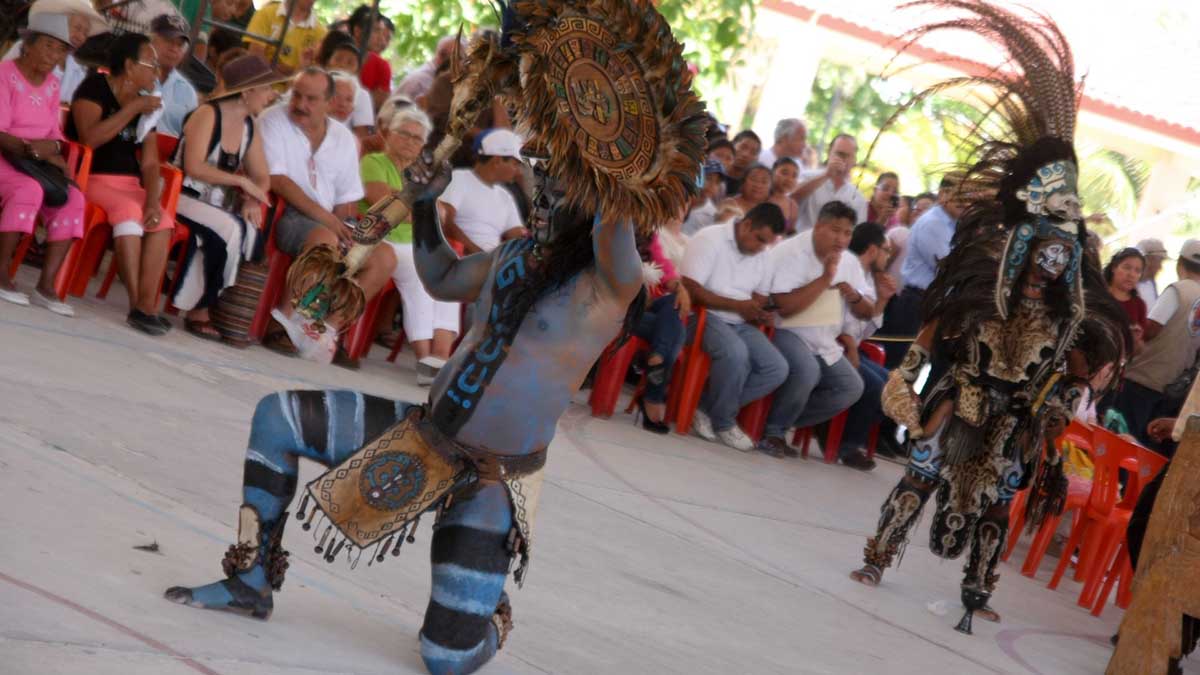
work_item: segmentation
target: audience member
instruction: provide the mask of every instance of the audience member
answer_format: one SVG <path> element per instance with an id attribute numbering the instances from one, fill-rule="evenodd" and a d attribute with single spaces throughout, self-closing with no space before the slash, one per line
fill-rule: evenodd
<path id="1" fill-rule="evenodd" d="M 419 98 L 427 94 L 433 85 L 435 77 L 444 64 L 448 63 L 455 50 L 460 44 L 456 35 L 442 37 L 437 43 L 434 53 L 429 61 L 415 69 L 403 78 L 397 88 L 397 92 L 406 96 L 411 100 L 419 102 Z M 431 118 L 435 117 L 431 114 Z"/>
<path id="2" fill-rule="evenodd" d="M 338 70 L 330 70 L 329 73 L 334 80 L 335 92 L 331 102 L 329 113 L 331 118 L 341 123 L 348 128 L 352 128 L 353 119 L 355 108 L 355 100 L 361 90 L 357 79 L 354 75 Z"/>
<path id="3" fill-rule="evenodd" d="M 1163 448 L 1148 435 L 1148 425 L 1152 420 L 1162 417 L 1174 417 L 1182 400 L 1173 400 L 1167 391 L 1180 388 L 1186 393 L 1186 385 L 1195 375 L 1194 369 L 1200 344 L 1200 330 L 1196 329 L 1200 312 L 1200 240 L 1192 239 L 1183 244 L 1176 267 L 1179 281 L 1167 287 L 1149 312 L 1145 328 L 1146 345 L 1130 362 L 1114 406 L 1123 414 L 1136 438 L 1146 447 Z"/>
<path id="4" fill-rule="evenodd" d="M 638 245 L 643 261 L 647 306 L 631 334 L 649 343 L 649 351 L 642 360 L 641 365 L 646 377 L 646 386 L 638 402 L 644 430 L 663 435 L 669 432 L 669 426 L 665 423 L 667 392 L 671 371 L 685 341 L 685 323 L 691 311 L 691 299 L 686 289 L 681 283 L 676 263 L 665 249 L 663 242 L 669 237 L 682 238 L 679 218 L 674 218 L 671 223 L 672 235 L 665 236 L 667 225 L 648 237 L 638 237 Z M 669 245 L 673 252 L 678 253 L 678 238 Z"/>
<path id="5" fill-rule="evenodd" d="M 911 225 L 912 220 L 911 215 L 914 203 L 914 197 L 906 195 L 900 195 L 897 207 L 897 211 L 895 215 L 895 226 L 902 226 L 907 227 Z"/>
<path id="6" fill-rule="evenodd" d="M 857 141 L 847 134 L 838 134 L 830 144 L 825 168 L 803 174 L 800 178 L 800 184 L 793 197 L 800 205 L 797 231 L 811 230 L 822 207 L 832 201 L 839 201 L 854 209 L 857 217 L 851 223 L 867 221 L 867 200 L 850 181 L 850 175 L 857 162 Z"/>
<path id="7" fill-rule="evenodd" d="M 162 112 L 157 124 L 157 131 L 177 137 L 181 134 L 185 117 L 198 106 L 198 95 L 191 83 L 179 73 L 178 67 L 187 55 L 189 44 L 188 25 L 178 14 L 170 13 L 157 16 L 151 24 L 152 37 L 151 42 L 157 56 L 159 67 L 159 90 L 162 100 Z"/>
<path id="8" fill-rule="evenodd" d="M 732 141 L 733 157 L 731 162 L 726 165 L 726 195 L 734 195 L 741 191 L 743 182 L 752 167 L 759 166 L 757 161 L 762 147 L 761 139 L 752 131 L 745 130 L 735 135 Z"/>
<path id="9" fill-rule="evenodd" d="M 444 232 L 448 240 L 462 243 L 466 255 L 491 251 L 503 241 L 524 236 L 526 231 L 515 200 L 504 184 L 516 180 L 521 169 L 520 149 L 522 141 L 518 135 L 507 129 L 490 129 L 477 139 L 478 148 L 474 167 L 454 170 L 449 184 L 438 200 L 439 214 Z"/>
<path id="10" fill-rule="evenodd" d="M 1159 296 L 1156 280 L 1157 275 L 1161 270 L 1164 260 L 1169 259 L 1166 249 L 1161 240 L 1153 238 L 1149 238 L 1138 242 L 1137 247 L 1143 254 L 1145 258 L 1145 265 L 1140 283 L 1138 287 L 1138 294 L 1148 306 L 1152 306 Z"/>
<path id="11" fill-rule="evenodd" d="M 914 197 L 908 221 L 906 224 L 910 226 L 916 222 L 926 211 L 937 203 L 937 196 L 931 193 L 925 192 Z"/>
<path id="12" fill-rule="evenodd" d="M 391 93 L 392 83 L 392 73 L 390 63 L 380 55 L 391 41 L 395 31 L 394 23 L 388 17 L 375 13 L 375 24 L 370 26 L 372 11 L 368 5 L 360 5 L 349 18 L 351 34 L 356 45 L 361 45 L 368 28 L 371 28 L 366 48 L 365 58 L 359 72 L 360 82 L 369 95 L 374 108 L 378 110 Z"/>
<path id="13" fill-rule="evenodd" d="M 798 452 L 787 443 L 786 435 L 794 427 L 803 428 L 827 421 L 856 402 L 862 393 L 863 382 L 845 355 L 838 338 L 847 308 L 859 318 L 871 318 L 875 303 L 857 289 L 863 285 L 861 264 L 847 249 L 854 226 L 855 211 L 842 202 L 830 201 L 822 208 L 813 227 L 778 245 L 771 252 L 771 299 L 782 319 L 772 342 L 788 364 L 788 375 L 775 393 L 759 448 L 773 457 L 798 456 Z M 869 469 L 865 455 L 843 444 L 840 454 L 843 462 L 856 468 Z"/>
<path id="14" fill-rule="evenodd" d="M 789 236 L 795 233 L 795 226 L 798 215 L 799 207 L 791 197 L 798 184 L 799 168 L 795 160 L 790 157 L 783 157 L 775 161 L 772 169 L 770 190 L 767 201 L 775 204 L 780 207 L 785 217 L 786 231 Z"/>
<path id="15" fill-rule="evenodd" d="M 890 252 L 887 269 L 888 274 L 898 281 L 902 280 L 902 274 L 901 270 L 905 260 L 911 229 L 906 225 L 898 224 L 886 230 L 885 235 L 888 240 Z"/>
<path id="16" fill-rule="evenodd" d="M 867 446 L 870 428 L 883 421 L 881 394 L 888 375 L 888 370 L 859 351 L 862 342 L 870 338 L 881 325 L 883 309 L 896 291 L 896 281 L 885 271 L 891 250 L 882 226 L 875 223 L 862 223 L 855 228 L 849 246 L 850 251 L 857 257 L 862 269 L 863 286 L 858 288 L 859 292 L 875 302 L 875 311 L 870 319 L 860 319 L 851 312 L 845 311 L 841 337 L 847 358 L 856 369 L 863 382 L 863 393 L 849 409 L 841 444 L 849 452 Z M 889 446 L 885 442 L 876 449 L 886 456 L 891 454 Z M 860 464 L 867 465 L 866 456 L 854 455 Z"/>
<path id="17" fill-rule="evenodd" d="M 436 301 L 425 289 L 417 274 L 413 254 L 412 222 L 396 224 L 386 239 L 395 253 L 396 263 L 391 275 L 402 301 L 404 333 L 417 359 L 417 385 L 428 386 L 449 357 L 460 328 L 460 306 L 456 303 Z M 403 187 L 403 172 L 418 158 L 432 128 L 429 118 L 414 105 L 397 109 L 391 107 L 389 116 L 380 115 L 380 131 L 385 141 L 385 151 L 364 156 L 360 163 L 365 197 L 359 204 L 359 215 L 365 214 L 371 205 Z"/>
<path id="18" fill-rule="evenodd" d="M 707 308 L 706 326 L 700 339 L 702 347 L 712 360 L 709 378 L 693 420 L 693 429 L 701 438 L 722 443 L 744 452 L 754 450 L 754 443 L 734 422 L 741 407 L 774 391 L 787 378 L 787 362 L 763 332 L 762 327 L 773 324 L 774 316 L 767 308 L 771 269 L 768 249 L 784 231 L 783 214 L 775 204 L 764 203 L 754 207 L 743 217 L 730 224 L 718 224 L 700 231 L 689 242 L 681 270 L 684 285 L 696 305 Z"/>
<path id="19" fill-rule="evenodd" d="M 682 232 L 687 235 L 691 235 L 703 228 L 716 222 L 717 212 L 717 203 L 723 192 L 725 175 L 723 167 L 718 160 L 710 159 L 704 163 L 704 185 L 692 199 L 692 205 L 682 226 Z"/>
<path id="20" fill-rule="evenodd" d="M 71 48 L 71 19 L 65 14 L 38 13 L 30 17 L 28 27 L 22 31 L 19 54 L 16 59 L 0 62 L 0 147 L 3 153 L 0 157 L 0 299 L 19 305 L 37 304 L 63 316 L 74 316 L 72 308 L 59 300 L 55 291 L 56 276 L 74 240 L 83 235 L 84 198 L 79 189 L 65 180 L 66 167 L 60 118 L 58 90 L 61 82 L 54 72 Z M 45 223 L 47 243 L 39 280 L 31 296 L 18 291 L 9 274 L 12 258 L 22 238 L 33 234 L 35 222 L 39 218 Z M 62 177 L 58 190 L 49 191 L 26 172 L 31 168 L 50 171 Z"/>
<path id="21" fill-rule="evenodd" d="M 321 245 L 346 250 L 352 243 L 350 230 L 343 221 L 354 217 L 363 192 L 353 134 L 340 124 L 330 122 L 328 112 L 334 89 L 333 77 L 317 67 L 308 67 L 295 76 L 289 101 L 271 108 L 261 115 L 260 122 L 272 191 L 287 205 L 276 225 L 275 242 L 281 252 L 294 257 L 311 247 Z M 355 279 L 369 302 L 388 280 L 396 263 L 391 247 L 376 247 Z M 283 326 L 275 324 L 263 343 L 268 348 L 290 354 L 297 352 Z M 291 298 L 284 298 L 280 308 L 286 318 L 291 316 Z"/>
<path id="22" fill-rule="evenodd" d="M 342 117 L 337 118 L 351 128 L 358 139 L 365 139 L 372 134 L 375 121 L 374 108 L 370 94 L 357 84 L 358 72 L 361 65 L 361 54 L 349 34 L 338 32 L 331 32 L 323 40 L 319 49 L 317 62 L 319 66 L 330 72 L 341 72 L 351 77 L 341 79 L 346 82 L 347 78 L 353 86 L 343 88 L 343 99 L 332 106 L 344 115 L 347 107 L 345 98 L 353 89 L 352 108 L 349 121 Z M 335 78 L 335 97 L 338 78 Z"/>
<path id="23" fill-rule="evenodd" d="M 894 226 L 900 223 L 899 214 L 901 199 L 899 195 L 899 179 L 896 173 L 888 171 L 880 174 L 877 179 L 867 210 L 867 221 L 879 224 L 886 229 Z"/>
<path id="24" fill-rule="evenodd" d="M 766 201 L 770 195 L 771 181 L 771 172 L 768 168 L 761 165 L 754 165 L 745 172 L 738 192 L 727 198 L 718 205 L 716 218 L 717 222 L 725 222 L 731 218 L 740 219 L 753 207 Z"/>
<path id="25" fill-rule="evenodd" d="M 886 310 L 880 333 L 901 338 L 910 338 L 916 335 L 921 326 L 921 306 L 924 293 L 936 274 L 938 262 L 948 254 L 958 218 L 963 208 L 963 202 L 958 192 L 962 174 L 947 173 L 940 183 L 937 204 L 922 214 L 911 228 L 901 270 L 903 288 Z M 898 366 L 909 346 L 903 342 L 887 342 L 885 346 L 888 368 L 892 369 Z"/>
<path id="26" fill-rule="evenodd" d="M 55 66 L 52 74 L 59 80 L 59 99 L 62 103 L 69 104 L 78 85 L 87 77 L 88 68 L 77 61 L 72 52 L 81 47 L 88 38 L 108 30 L 106 20 L 85 0 L 68 0 L 64 3 L 57 0 L 37 0 L 29 7 L 28 20 L 32 21 L 36 14 L 56 14 L 68 17 L 70 35 L 69 48 L 63 60 Z M 8 61 L 18 58 L 24 43 L 18 38 L 1 60 Z"/>
<path id="27" fill-rule="evenodd" d="M 143 115 L 152 115 L 162 107 L 161 97 L 140 93 L 154 89 L 160 66 L 149 37 L 136 33 L 126 33 L 117 37 L 109 47 L 108 74 L 94 73 L 78 87 L 68 121 L 67 135 L 92 148 L 93 159 L 85 196 L 88 202 L 104 210 L 112 227 L 117 268 L 128 295 L 130 310 L 126 321 L 133 328 L 153 336 L 162 335 L 170 329 L 170 323 L 156 313 L 160 279 L 164 274 L 174 221 L 162 212 L 160 201 L 161 184 L 157 135 L 153 128 L 143 129 Z"/>
<path id="28" fill-rule="evenodd" d="M 801 158 L 807 142 L 807 128 L 802 120 L 794 118 L 785 118 L 778 122 L 774 131 L 774 145 L 761 151 L 758 158 L 758 163 L 768 167 L 775 167 L 776 161 L 783 158 L 790 158 L 798 163 Z"/>
<path id="29" fill-rule="evenodd" d="M 726 137 L 721 137 L 714 140 L 709 144 L 707 152 L 707 159 L 716 161 L 720 163 L 722 168 L 722 173 L 726 186 L 728 185 L 729 171 L 733 165 L 734 157 L 734 146 Z"/>
<path id="30" fill-rule="evenodd" d="M 1135 342 L 1134 351 L 1136 354 L 1143 347 L 1144 334 L 1147 318 L 1147 304 L 1139 297 L 1138 288 L 1145 265 L 1145 256 L 1136 248 L 1129 247 L 1118 251 L 1103 269 L 1103 274 L 1110 293 L 1121 305 L 1129 317 Z"/>
<path id="31" fill-rule="evenodd" d="M 287 29 L 276 66 L 285 73 L 291 73 L 316 63 L 317 49 L 327 32 L 312 9 L 316 0 L 291 0 L 290 3 L 273 0 L 264 5 L 255 12 L 247 28 L 249 33 L 273 40 L 279 40 L 286 22 Z M 246 36 L 247 47 L 250 51 L 270 62 L 277 49 L 262 41 Z M 293 10 L 289 20 L 288 13 L 289 3 Z"/>
<path id="32" fill-rule="evenodd" d="M 211 321 L 210 312 L 222 291 L 236 283 L 240 261 L 252 256 L 271 184 L 261 134 L 257 132 L 256 118 L 275 96 L 272 86 L 283 80 L 260 56 L 248 55 L 227 64 L 221 76 L 226 88 L 189 116 L 175 156 L 185 175 L 176 215 L 189 229 L 188 250 L 173 304 L 185 312 L 184 329 L 202 339 L 219 340 L 222 336 Z"/>

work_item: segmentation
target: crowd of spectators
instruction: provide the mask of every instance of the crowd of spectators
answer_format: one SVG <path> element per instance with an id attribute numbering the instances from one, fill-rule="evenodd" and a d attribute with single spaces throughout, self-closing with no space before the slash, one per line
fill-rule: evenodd
<path id="1" fill-rule="evenodd" d="M 164 335 L 173 325 L 157 308 L 176 218 L 189 229 L 185 260 L 173 270 L 173 304 L 184 311 L 183 328 L 201 339 L 223 339 L 210 313 L 237 279 L 240 265 L 261 256 L 263 234 L 293 257 L 314 246 L 344 247 L 351 237 L 346 222 L 365 213 L 371 204 L 403 186 L 403 172 L 437 141 L 450 103 L 449 63 L 458 38 L 443 38 L 430 61 L 397 79 L 383 56 L 395 26 L 364 6 L 328 30 L 316 17 L 312 0 L 267 3 L 258 9 L 230 0 L 212 3 L 211 18 L 248 28 L 245 40 L 223 28 L 202 32 L 195 46 L 187 22 L 173 10 L 148 18 L 145 34 L 127 31 L 107 41 L 104 69 L 88 72 L 68 52 L 102 30 L 103 19 L 83 0 L 75 10 L 31 11 L 30 29 L 0 67 L 9 71 L 0 80 L 0 147 L 6 156 L 42 160 L 64 169 L 64 138 L 92 147 L 92 168 L 85 194 L 71 187 L 55 205 L 34 179 L 0 159 L 0 264 L 5 270 L 39 215 L 47 232 L 39 285 L 26 295 L 7 275 L 0 277 L 0 299 L 72 315 L 73 309 L 54 293 L 54 278 L 72 241 L 81 237 L 84 200 L 102 208 L 112 225 L 115 263 L 129 298 L 128 325 L 151 336 Z M 878 399 L 889 369 L 897 366 L 920 323 L 922 297 L 949 249 L 963 202 L 958 174 L 941 175 L 937 194 L 904 195 L 896 172 L 880 171 L 868 198 L 855 183 L 860 156 L 858 138 L 837 133 L 824 148 L 813 148 L 803 119 L 779 120 L 769 147 L 750 129 L 729 136 L 716 124 L 710 134 L 702 186 L 687 210 L 638 243 L 645 262 L 646 311 L 632 332 L 650 346 L 636 363 L 645 380 L 638 402 L 643 429 L 666 434 L 670 373 L 685 345 L 697 338 L 712 364 L 692 427 L 698 437 L 783 459 L 800 454 L 789 441 L 792 429 L 822 426 L 844 411 L 849 415 L 837 455 L 846 466 L 869 471 L 868 430 L 882 424 L 878 452 L 886 457 L 900 452 L 895 426 L 883 418 Z M 1137 344 L 1117 395 L 1099 403 L 1145 444 L 1161 444 L 1146 431 L 1151 420 L 1172 415 L 1178 392 L 1193 378 L 1200 341 L 1200 242 L 1189 241 L 1178 254 L 1178 281 L 1160 291 L 1155 280 L 1169 252 L 1155 239 L 1113 254 L 1103 269 L 1110 291 L 1127 311 Z M 522 140 L 511 128 L 501 100 L 473 128 L 438 205 L 443 231 L 463 255 L 486 253 L 508 239 L 528 236 L 529 180 L 521 158 Z M 428 386 L 450 356 L 471 309 L 432 299 L 415 275 L 411 224 L 401 223 L 371 255 L 354 280 L 370 302 L 391 285 L 398 291 L 380 314 L 380 339 L 394 341 L 401 329 L 417 358 L 417 383 Z M 293 354 L 302 338 L 291 315 L 294 298 L 282 298 L 263 346 Z M 160 168 L 165 161 L 183 170 L 183 186 L 175 214 L 162 212 Z M 194 56 L 216 71 L 208 90 L 185 77 L 184 63 Z M 758 401 L 766 410 L 763 429 L 741 429 L 738 412 Z M 704 334 L 695 336 L 699 310 L 707 313 Z M 355 368 L 351 356 L 339 350 L 337 362 Z M 168 158 L 158 144 L 178 142 Z M 59 101 L 70 105 L 60 128 Z M 276 210 L 267 233 L 266 205 Z"/>

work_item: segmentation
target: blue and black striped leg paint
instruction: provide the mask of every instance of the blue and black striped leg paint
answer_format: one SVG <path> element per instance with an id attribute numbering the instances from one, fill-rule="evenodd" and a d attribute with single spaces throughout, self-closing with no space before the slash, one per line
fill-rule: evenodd
<path id="1" fill-rule="evenodd" d="M 273 606 L 270 581 L 262 563 L 267 537 L 278 525 L 297 488 L 299 458 L 303 457 L 327 466 L 337 465 L 403 417 L 412 404 L 367 395 L 349 390 L 281 392 L 267 396 L 258 403 L 253 419 L 244 468 L 243 502 L 257 512 L 263 534 L 260 543 L 258 562 L 249 570 L 204 586 L 191 588 L 174 586 L 165 593 L 169 600 L 196 607 L 236 611 L 262 618 L 269 616 Z"/>
<path id="2" fill-rule="evenodd" d="M 506 488 L 501 483 L 480 483 L 466 489 L 456 496 L 434 531 L 431 550 L 432 588 L 420 640 L 422 657 L 430 673 L 459 675 L 473 672 L 492 658 L 499 647 L 501 637 L 491 619 L 500 603 L 511 557 L 508 546 L 509 534 L 513 527 L 510 503 Z"/>

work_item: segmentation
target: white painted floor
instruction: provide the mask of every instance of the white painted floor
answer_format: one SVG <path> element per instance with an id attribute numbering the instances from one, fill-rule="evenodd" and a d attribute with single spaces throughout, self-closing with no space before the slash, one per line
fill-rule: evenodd
<path id="1" fill-rule="evenodd" d="M 293 520 L 284 542 L 294 561 L 269 623 L 182 607 L 160 598 L 167 585 L 208 583 L 220 575 L 220 559 L 234 535 L 244 448 L 253 406 L 262 395 L 282 388 L 343 387 L 411 400 L 421 400 L 409 359 L 392 366 L 378 346 L 359 373 L 288 359 L 259 348 L 240 351 L 196 339 L 179 329 L 156 340 L 124 326 L 123 290 L 117 285 L 108 303 L 75 299 L 76 319 L 0 303 L 0 551 L 0 673 L 177 674 L 390 673 L 423 672 L 416 640 L 428 594 L 428 524 L 401 556 L 370 568 L 323 563 Z M 1103 672 L 1121 611 L 1112 606 L 1098 619 L 1074 605 L 1079 586 L 1068 581 L 1055 593 L 1044 587 L 1054 560 L 1048 558 L 1037 581 L 1024 578 L 1008 563 L 993 604 L 1006 618 L 1000 625 L 977 621 L 974 637 L 955 633 L 961 561 L 939 561 L 925 548 L 926 521 L 898 569 L 889 571 L 881 587 L 871 590 L 847 579 L 900 468 L 885 462 L 872 474 L 806 461 L 742 454 L 692 438 L 650 436 L 626 417 L 596 421 L 578 404 L 564 417 L 552 448 L 537 530 L 536 552 L 524 590 L 511 589 L 517 629 L 486 673 L 993 673 L 1090 674 Z M 948 606 L 943 616 L 926 608 L 939 600 Z M 133 549 L 157 541 L 158 554 Z M 24 269 L 18 279 L 29 288 L 32 270 Z M 301 480 L 316 476 L 316 466 L 307 465 Z"/>

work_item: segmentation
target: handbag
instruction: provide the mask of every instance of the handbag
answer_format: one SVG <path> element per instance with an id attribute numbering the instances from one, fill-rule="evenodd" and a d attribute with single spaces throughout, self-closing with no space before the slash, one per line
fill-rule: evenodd
<path id="1" fill-rule="evenodd" d="M 60 168 L 45 160 L 22 157 L 15 158 L 7 157 L 9 163 L 17 170 L 31 177 L 39 184 L 43 191 L 43 204 L 48 207 L 61 207 L 68 201 L 70 182 Z"/>

